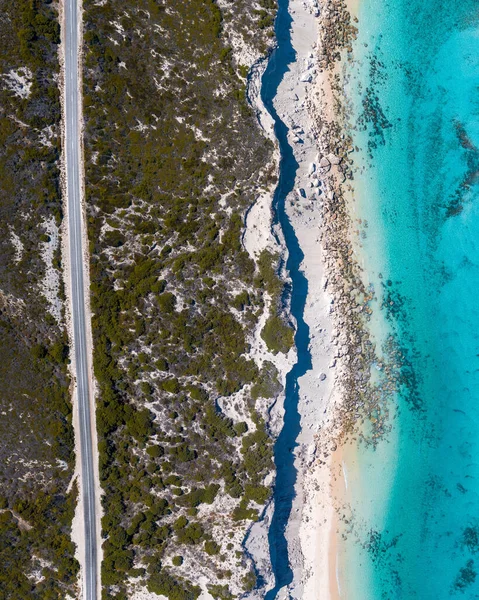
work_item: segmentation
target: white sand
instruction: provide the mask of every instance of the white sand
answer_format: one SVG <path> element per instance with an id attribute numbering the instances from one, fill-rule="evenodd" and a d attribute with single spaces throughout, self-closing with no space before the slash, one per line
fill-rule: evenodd
<path id="1" fill-rule="evenodd" d="M 24 245 L 19 236 L 15 232 L 11 226 L 10 229 L 10 239 L 15 251 L 14 262 L 18 264 L 22 259 L 24 251 Z"/>
<path id="2" fill-rule="evenodd" d="M 22 67 L 16 70 L 12 69 L 7 73 L 0 76 L 6 87 L 21 99 L 27 99 L 31 94 L 31 90 L 33 82 L 33 73 L 26 67 Z"/>
<path id="3" fill-rule="evenodd" d="M 129 596 L 129 600 L 168 600 L 165 596 L 156 594 L 148 591 L 146 587 L 137 587 L 134 591 L 130 592 Z M 201 588 L 202 592 L 198 598 L 198 600 L 214 600 L 212 596 L 208 593 L 207 588 L 208 581 L 202 576 L 197 583 Z"/>
<path id="4" fill-rule="evenodd" d="M 295 465 L 298 471 L 296 494 L 286 532 L 294 578 L 288 590 L 289 597 L 304 600 L 329 600 L 329 558 L 330 534 L 334 513 L 331 497 L 329 468 L 318 464 L 315 460 L 316 445 L 322 439 L 318 432 L 326 422 L 333 401 L 335 369 L 331 367 L 335 351 L 331 338 L 333 327 L 330 313 L 331 299 L 324 291 L 325 279 L 320 234 L 322 224 L 318 208 L 319 198 L 315 187 L 311 186 L 317 175 L 317 148 L 312 129 L 312 115 L 308 112 L 306 100 L 324 83 L 315 69 L 315 54 L 318 32 L 317 6 L 311 2 L 307 4 L 300 0 L 291 0 L 290 11 L 292 18 L 292 42 L 297 54 L 297 61 L 291 65 L 280 86 L 275 104 L 277 112 L 290 128 L 289 138 L 299 165 L 295 188 L 286 202 L 286 209 L 304 255 L 301 268 L 308 281 L 308 294 L 304 311 L 304 319 L 310 329 L 310 346 L 312 369 L 300 378 L 300 398 L 301 432 L 297 441 Z"/>
<path id="5" fill-rule="evenodd" d="M 60 289 L 61 273 L 54 265 L 54 256 L 59 244 L 59 237 L 60 231 L 53 216 L 44 220 L 42 224 L 45 234 L 49 236 L 49 241 L 39 243 L 40 249 L 40 255 L 45 266 L 45 272 L 43 277 L 39 284 L 40 290 L 47 302 L 49 312 L 55 319 L 60 326 L 62 323 L 62 303 L 59 296 Z"/>

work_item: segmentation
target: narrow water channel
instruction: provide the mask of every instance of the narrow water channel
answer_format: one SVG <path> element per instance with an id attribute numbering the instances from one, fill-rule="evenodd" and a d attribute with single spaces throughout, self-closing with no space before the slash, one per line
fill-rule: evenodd
<path id="1" fill-rule="evenodd" d="M 276 443 L 274 455 L 276 470 L 276 482 L 274 490 L 275 509 L 269 531 L 270 554 L 275 581 L 275 587 L 265 595 L 265 600 L 274 600 L 281 588 L 291 583 L 293 575 L 289 562 L 288 549 L 285 531 L 291 512 L 297 473 L 294 463 L 294 453 L 300 428 L 298 379 L 311 367 L 311 357 L 308 349 L 309 343 L 309 328 L 304 320 L 304 310 L 308 288 L 308 282 L 300 270 L 303 255 L 296 236 L 285 210 L 287 196 L 293 191 L 298 165 L 292 148 L 288 141 L 288 128 L 278 115 L 274 105 L 281 83 L 291 64 L 296 61 L 296 54 L 291 41 L 291 16 L 289 12 L 289 0 L 279 0 L 275 27 L 277 42 L 277 47 L 271 55 L 262 80 L 261 98 L 264 104 L 274 121 L 280 152 L 279 182 L 273 199 L 274 224 L 280 224 L 288 251 L 288 257 L 286 266 L 291 279 L 291 287 L 287 291 L 291 304 L 290 310 L 297 322 L 297 330 L 295 340 L 297 351 L 297 361 L 286 377 L 284 425 Z"/>

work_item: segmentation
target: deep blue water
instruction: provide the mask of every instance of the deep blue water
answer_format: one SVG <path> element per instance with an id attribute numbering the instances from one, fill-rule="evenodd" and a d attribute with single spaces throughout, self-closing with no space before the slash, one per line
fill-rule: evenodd
<path id="1" fill-rule="evenodd" d="M 361 220 L 365 238 L 359 255 L 366 269 L 365 277 L 377 293 L 371 327 L 377 331 L 391 331 L 405 358 L 403 387 L 393 402 L 397 410 L 389 437 L 374 450 L 361 447 L 349 471 L 354 472 L 349 481 L 353 528 L 343 546 L 340 572 L 341 596 L 358 600 L 479 598 L 479 191 L 479 2 L 442 0 L 360 0 L 359 36 L 354 45 L 354 61 L 346 68 L 351 78 L 345 91 L 352 105 L 351 132 L 359 152 L 354 153 L 356 191 L 351 213 Z"/>
<path id="2" fill-rule="evenodd" d="M 281 588 L 291 583 L 293 576 L 289 563 L 287 543 L 285 537 L 285 528 L 290 516 L 297 473 L 294 464 L 294 450 L 300 429 L 300 416 L 298 410 L 298 378 L 311 368 L 311 357 L 308 349 L 309 341 L 309 328 L 305 322 L 303 316 L 308 287 L 308 282 L 299 269 L 303 256 L 294 231 L 285 211 L 285 201 L 287 196 L 293 189 L 298 165 L 287 139 L 288 128 L 281 120 L 274 107 L 274 101 L 280 84 L 291 63 L 296 62 L 296 55 L 291 43 L 290 33 L 291 17 L 288 11 L 289 0 L 279 0 L 275 27 L 277 39 L 277 46 L 270 58 L 262 80 L 262 100 L 275 121 L 275 131 L 279 144 L 281 154 L 279 180 L 273 201 L 274 221 L 281 226 L 288 252 L 288 257 L 286 267 L 291 279 L 291 285 L 285 291 L 285 296 L 289 297 L 291 312 L 297 323 L 295 341 L 297 352 L 297 361 L 286 378 L 284 410 L 284 425 L 275 445 L 274 457 L 276 469 L 276 479 L 274 491 L 275 508 L 269 531 L 270 554 L 276 585 L 266 596 L 266 600 L 273 600 Z"/>

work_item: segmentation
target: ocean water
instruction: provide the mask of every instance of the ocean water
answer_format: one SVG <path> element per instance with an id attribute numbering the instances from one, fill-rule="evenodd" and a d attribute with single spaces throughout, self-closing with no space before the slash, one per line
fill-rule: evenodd
<path id="1" fill-rule="evenodd" d="M 341 527 L 337 576 L 341 598 L 359 600 L 479 598 L 479 186 L 479 2 L 470 0 L 360 0 L 358 37 L 354 44 L 353 61 L 344 68 L 348 78 L 345 93 L 351 109 L 350 130 L 355 147 L 355 194 L 350 208 L 361 239 L 356 253 L 376 294 L 370 326 L 380 355 L 387 356 L 382 344 L 390 334 L 402 358 L 398 365 L 401 381 L 399 392 L 390 396 L 390 430 L 375 448 L 361 444 L 346 450 L 344 467 L 351 513 Z"/>

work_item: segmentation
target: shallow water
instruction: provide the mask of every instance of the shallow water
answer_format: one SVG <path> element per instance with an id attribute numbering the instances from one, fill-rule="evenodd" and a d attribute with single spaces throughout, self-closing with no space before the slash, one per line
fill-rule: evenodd
<path id="1" fill-rule="evenodd" d="M 359 16 L 359 36 L 354 45 L 354 61 L 346 67 L 349 78 L 346 92 L 352 108 L 351 133 L 359 152 L 354 153 L 356 190 L 352 211 L 363 234 L 358 256 L 377 295 L 371 325 L 373 332 L 391 332 L 405 357 L 402 369 L 404 384 L 392 403 L 391 431 L 375 450 L 362 446 L 351 455 L 348 471 L 348 489 L 352 511 L 352 527 L 348 526 L 347 540 L 341 543 L 340 580 L 342 597 L 358 600 L 470 598 L 479 598 L 479 377 L 479 135 L 479 3 L 469 0 L 458 3 L 447 1 L 362 0 Z"/>

